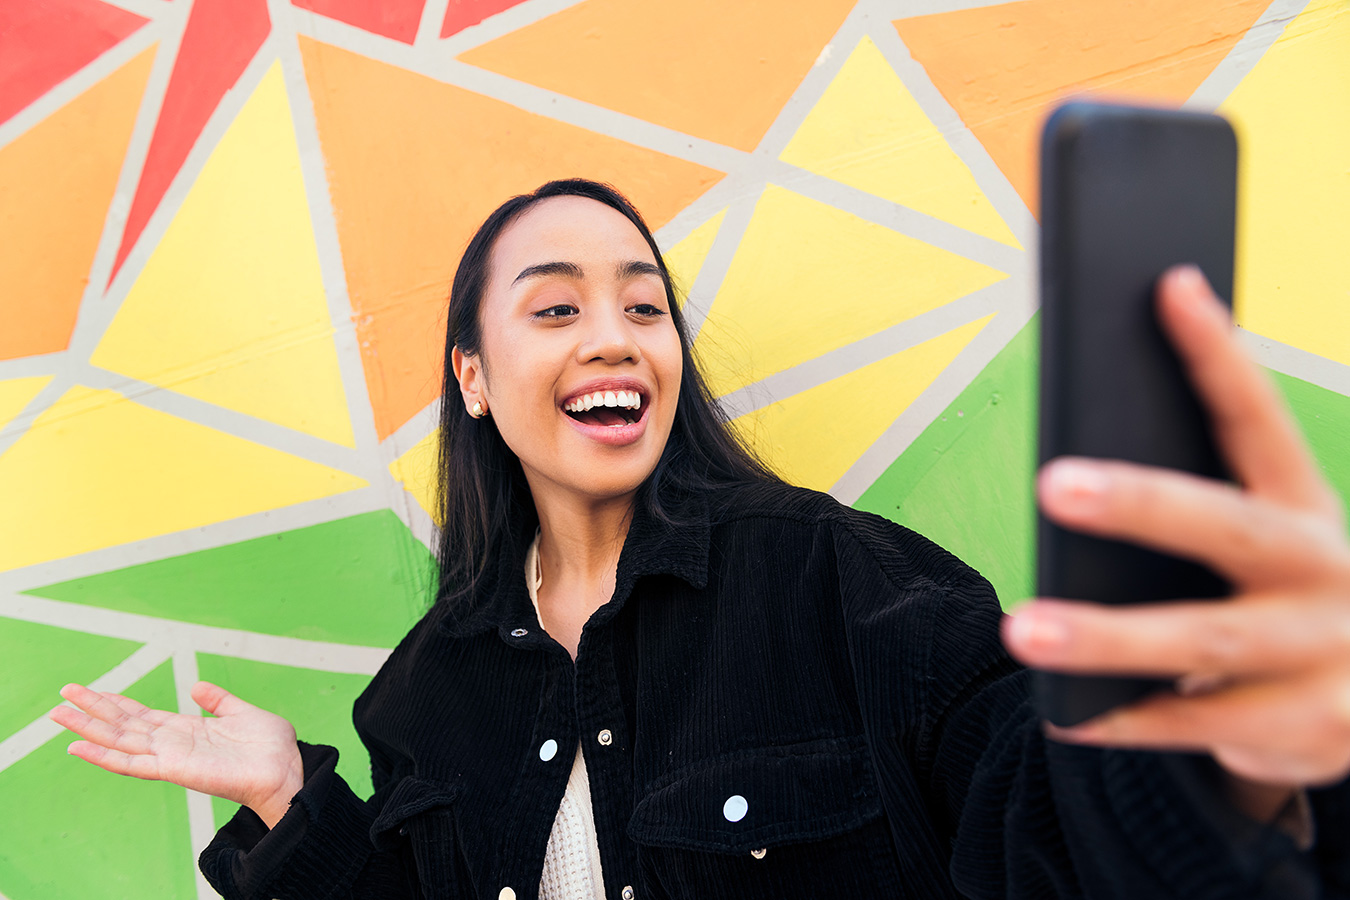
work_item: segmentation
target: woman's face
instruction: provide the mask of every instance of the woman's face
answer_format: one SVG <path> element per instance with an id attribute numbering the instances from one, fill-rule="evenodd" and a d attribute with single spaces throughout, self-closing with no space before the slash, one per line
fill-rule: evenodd
<path id="1" fill-rule="evenodd" d="M 629 497 L 654 469 L 671 431 L 682 373 L 680 344 L 654 256 L 640 233 L 621 213 L 599 202 L 573 195 L 543 199 L 507 227 L 496 240 L 481 309 L 482 347 L 478 356 L 453 355 L 466 407 L 482 401 L 509 447 L 518 455 L 537 504 L 565 494 L 591 501 Z"/>

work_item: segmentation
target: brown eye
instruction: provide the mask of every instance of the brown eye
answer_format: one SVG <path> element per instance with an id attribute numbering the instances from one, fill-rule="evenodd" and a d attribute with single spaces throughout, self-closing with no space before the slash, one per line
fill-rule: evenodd
<path id="1" fill-rule="evenodd" d="M 539 311 L 534 314 L 534 318 L 547 319 L 559 319 L 569 317 L 577 313 L 577 309 L 573 306 L 569 304 L 558 304 Z"/>

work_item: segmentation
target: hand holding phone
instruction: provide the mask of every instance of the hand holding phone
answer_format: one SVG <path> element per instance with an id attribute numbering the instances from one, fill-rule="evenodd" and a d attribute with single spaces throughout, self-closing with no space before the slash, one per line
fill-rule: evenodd
<path id="1" fill-rule="evenodd" d="M 1092 705 L 1120 701 L 1120 693 L 1069 693 L 1060 721 L 1086 717 L 1084 724 L 1051 732 L 1056 741 L 1209 754 L 1229 774 L 1232 802 L 1257 820 L 1270 821 L 1296 786 L 1331 786 L 1350 775 L 1350 545 L 1342 501 L 1327 483 L 1274 388 L 1236 339 L 1230 316 L 1196 268 L 1172 268 L 1154 291 L 1157 274 L 1172 261 L 1164 258 L 1144 272 L 1130 294 L 1160 327 L 1185 379 L 1179 385 L 1212 427 L 1213 443 L 1233 477 L 1193 474 L 1165 460 L 1129 461 L 1115 446 L 1044 464 L 1037 483 L 1038 502 L 1049 523 L 1068 534 L 1139 547 L 1200 565 L 1232 592 L 1219 602 L 1187 589 L 1176 599 L 1125 596 L 1122 603 L 1094 602 L 1091 593 L 1043 592 L 1043 596 L 1004 620 L 1003 638 L 1012 653 L 1044 678 L 1038 699 L 1047 703 L 1046 683 L 1077 687 L 1123 678 L 1182 685 L 1182 690 L 1155 691 L 1093 716 Z M 1169 217 L 1189 213 L 1191 201 L 1152 214 L 1158 235 L 1131 239 L 1143 249 L 1192 236 Z M 1045 361 L 1072 398 L 1093 397 L 1052 361 L 1059 346 L 1048 346 Z M 1142 577 L 1120 564 L 1085 570 L 1109 589 L 1119 579 Z M 1080 283 L 1084 270 L 1066 261 L 1085 256 L 1081 247 L 1047 270 L 1047 286 L 1061 270 Z M 1049 202 L 1045 211 L 1047 242 L 1062 234 L 1066 218 Z M 1132 438 L 1148 432 L 1122 416 L 1097 418 Z M 1052 555 L 1039 575 L 1044 585 L 1075 556 Z M 1207 266 L 1221 293 L 1227 293 L 1226 266 Z M 1086 197 L 1130 197 L 1129 191 L 1089 191 Z M 1073 222 L 1076 237 L 1091 231 L 1081 218 Z M 1191 163 L 1198 178 L 1216 167 Z M 1188 190 L 1187 178 L 1172 179 L 1177 192 Z M 1046 323 L 1048 343 L 1057 333 L 1053 322 Z M 1150 358 L 1132 353 L 1121 365 Z M 1205 263 L 1193 250 L 1180 258 Z M 1044 315 L 1053 319 L 1048 290 Z M 1093 346 L 1110 352 L 1109 340 Z"/>
<path id="2" fill-rule="evenodd" d="M 1198 264 L 1221 297 L 1230 297 L 1233 267 L 1237 149 L 1233 130 L 1218 116 L 1081 102 L 1064 105 L 1046 122 L 1042 148 L 1042 216 L 1041 271 L 1042 339 L 1039 464 L 1064 455 L 1096 457 L 1167 467 L 1219 479 L 1228 477 L 1210 434 L 1207 419 L 1155 319 L 1154 300 L 1156 281 L 1170 265 Z M 1038 522 L 1037 595 L 1121 604 L 1225 595 L 1228 584 L 1198 564 L 1137 546 L 1065 530 L 1042 516 Z M 1037 673 L 1036 697 L 1043 715 L 1057 725 L 1072 725 L 1167 685 L 1149 678 L 1113 678 Z"/>
<path id="3" fill-rule="evenodd" d="M 1186 684 L 1189 689 L 1157 692 L 1052 734 L 1055 740 L 1114 747 L 1208 753 L 1236 779 L 1234 796 L 1283 791 L 1295 786 L 1327 786 L 1350 775 L 1350 542 L 1342 501 L 1327 484 L 1274 387 L 1236 339 L 1230 318 L 1197 270 L 1182 268 L 1164 276 L 1156 311 L 1205 409 L 1210 412 L 1224 457 L 1232 467 L 1237 485 L 1130 462 L 1066 457 L 1043 466 L 1036 489 L 1044 515 L 1067 529 L 1200 561 L 1234 585 L 1229 598 L 1119 605 L 1039 598 L 1003 621 L 1003 639 L 1013 654 L 1030 667 L 1070 675 L 1144 676 Z M 1257 820 L 1270 821 L 1257 806 L 1240 805 Z"/>

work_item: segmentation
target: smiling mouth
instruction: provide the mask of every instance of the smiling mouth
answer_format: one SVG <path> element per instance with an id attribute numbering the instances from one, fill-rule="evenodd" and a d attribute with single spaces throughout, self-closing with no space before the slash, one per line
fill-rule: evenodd
<path id="1" fill-rule="evenodd" d="M 636 391 L 598 391 L 575 398 L 564 405 L 564 411 L 573 419 L 584 424 L 608 427 L 620 427 L 633 424 L 641 418 L 641 410 L 642 397 Z"/>

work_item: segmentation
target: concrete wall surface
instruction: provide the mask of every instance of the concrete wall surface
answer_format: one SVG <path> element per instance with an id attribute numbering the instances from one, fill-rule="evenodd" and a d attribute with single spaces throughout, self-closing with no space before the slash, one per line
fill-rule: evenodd
<path id="1" fill-rule="evenodd" d="M 1350 0 L 669 0 L 0 0 L 0 790 L 0 900 L 211 897 L 193 862 L 230 807 L 172 786 L 116 778 L 65 756 L 68 737 L 43 717 L 68 680 L 131 694 L 150 705 L 196 713 L 187 690 L 203 677 L 292 719 L 303 738 L 340 746 L 342 773 L 368 791 L 368 765 L 350 723 L 351 701 L 429 600 L 430 475 L 448 283 L 469 234 L 501 200 L 557 177 L 583 176 L 615 183 L 647 216 L 678 278 L 708 378 L 737 425 L 788 478 L 921 530 L 986 573 L 1009 604 L 1030 594 L 1037 326 L 1035 138 L 1047 110 L 1064 96 L 1085 93 L 1224 112 L 1242 136 L 1237 312 L 1245 342 L 1279 383 L 1333 484 L 1350 496 Z"/>

